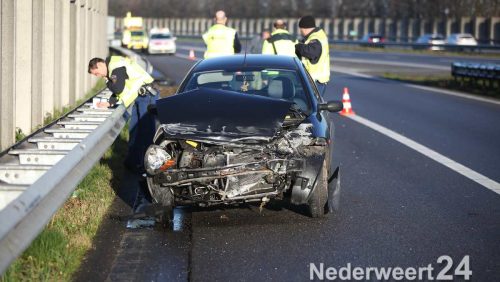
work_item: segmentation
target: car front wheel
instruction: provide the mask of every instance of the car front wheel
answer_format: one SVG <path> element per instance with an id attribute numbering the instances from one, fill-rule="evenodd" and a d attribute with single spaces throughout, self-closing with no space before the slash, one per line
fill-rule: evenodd
<path id="1" fill-rule="evenodd" d="M 328 184 L 327 159 L 326 161 L 326 157 L 320 172 L 318 176 L 316 186 L 311 193 L 308 203 L 309 210 L 311 217 L 315 218 L 324 217 L 326 213 L 325 210 L 325 206 L 327 202 L 328 194 L 327 192 Z"/>
<path id="2" fill-rule="evenodd" d="M 153 198 L 153 201 L 158 204 L 157 221 L 161 223 L 164 228 L 168 229 L 172 229 L 173 223 L 173 218 L 174 198 L 169 188 L 163 187 L 155 183 L 152 177 L 147 177 L 148 188 Z"/>

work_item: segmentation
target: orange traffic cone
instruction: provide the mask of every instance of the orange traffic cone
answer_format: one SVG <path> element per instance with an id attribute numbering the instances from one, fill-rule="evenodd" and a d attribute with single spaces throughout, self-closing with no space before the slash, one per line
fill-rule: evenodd
<path id="1" fill-rule="evenodd" d="M 352 109 L 352 107 L 349 93 L 347 87 L 345 87 L 344 90 L 342 98 L 343 108 L 343 110 L 339 113 L 342 115 L 355 115 L 355 113 Z"/>
<path id="2" fill-rule="evenodd" d="M 190 49 L 189 55 L 189 59 L 194 60 L 196 60 L 195 54 L 193 49 Z"/>

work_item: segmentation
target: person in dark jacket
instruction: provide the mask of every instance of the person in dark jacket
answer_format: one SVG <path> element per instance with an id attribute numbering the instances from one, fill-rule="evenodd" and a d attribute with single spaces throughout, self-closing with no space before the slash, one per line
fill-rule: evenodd
<path id="1" fill-rule="evenodd" d="M 326 33 L 320 28 L 316 26 L 314 17 L 309 15 L 302 17 L 299 21 L 299 26 L 300 32 L 304 38 L 299 43 L 295 45 L 295 49 L 296 55 L 300 58 L 316 84 L 320 95 L 323 96 L 326 88 L 326 86 L 330 79 L 330 66 L 329 45 Z"/>

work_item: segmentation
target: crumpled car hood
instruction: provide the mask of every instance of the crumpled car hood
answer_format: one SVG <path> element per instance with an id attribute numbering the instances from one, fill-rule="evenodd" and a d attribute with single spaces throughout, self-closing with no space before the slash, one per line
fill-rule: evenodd
<path id="1" fill-rule="evenodd" d="M 167 134 L 183 138 L 197 137 L 221 140 L 227 140 L 248 137 L 273 137 L 282 126 L 284 119 L 293 102 L 254 95 L 203 87 L 158 100 L 157 105 L 158 119 Z"/>

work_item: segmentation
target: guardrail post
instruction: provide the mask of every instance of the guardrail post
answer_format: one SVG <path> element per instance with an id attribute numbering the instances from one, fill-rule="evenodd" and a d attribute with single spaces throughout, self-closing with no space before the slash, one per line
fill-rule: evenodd
<path id="1" fill-rule="evenodd" d="M 15 26 L 15 52 L 10 53 L 10 55 L 14 54 L 15 66 L 14 74 L 15 78 L 14 90 L 15 94 L 15 125 L 20 128 L 23 132 L 28 133 L 31 131 L 32 127 L 31 121 L 32 111 L 31 98 L 32 100 L 32 69 L 31 65 L 32 61 L 32 0 L 15 0 L 15 12 L 14 16 Z"/>
<path id="2" fill-rule="evenodd" d="M 339 37 L 340 31 L 340 25 L 342 21 L 340 18 L 334 18 L 333 21 L 333 39 L 336 40 L 340 39 L 340 35 Z"/>
<path id="3" fill-rule="evenodd" d="M 297 28 L 298 28 L 298 26 L 297 19 L 293 18 L 288 18 L 287 20 L 288 30 L 290 33 L 298 37 L 299 36 Z M 326 34 L 329 36 L 330 31 Z"/>
<path id="4" fill-rule="evenodd" d="M 488 38 L 489 38 L 492 44 L 500 44 L 500 17 L 493 17 L 489 19 L 489 34 Z"/>
<path id="5" fill-rule="evenodd" d="M 265 18 L 264 23 L 264 25 L 263 29 L 267 29 L 271 31 L 273 30 L 273 21 L 269 18 Z"/>
<path id="6" fill-rule="evenodd" d="M 15 107 L 14 76 L 14 57 L 13 55 L 15 47 L 14 40 L 14 23 L 15 5 L 14 0 L 2 0 L 0 3 L 0 46 L 0 50 L 2 61 L 0 65 L 1 74 L 0 77 L 0 110 L 2 114 L 2 118 L 0 118 L 0 150 L 4 149 L 14 142 L 15 138 L 14 111 Z"/>
<path id="7" fill-rule="evenodd" d="M 38 48 L 32 48 L 32 69 L 33 73 L 31 82 L 33 86 L 33 95 L 31 99 L 32 109 L 32 115 L 31 120 L 32 124 L 42 124 L 45 112 L 51 112 L 53 99 L 53 91 L 46 93 L 46 88 L 47 84 L 43 81 L 47 74 L 44 75 L 44 71 L 50 72 L 54 71 L 53 65 L 54 57 L 45 71 L 43 68 L 43 64 L 48 60 L 46 51 L 47 45 L 46 41 L 54 34 L 46 31 L 51 34 L 43 34 L 47 27 L 44 19 L 45 15 L 44 11 L 45 7 L 44 0 L 33 2 L 32 22 L 33 34 L 32 40 L 39 43 Z M 54 84 L 50 83 L 49 88 Z M 49 21 L 54 18 L 52 16 Z"/>
<path id="8" fill-rule="evenodd" d="M 374 33 L 382 34 L 380 33 L 382 33 L 384 29 L 383 26 L 384 28 L 384 24 L 382 20 L 383 19 L 377 18 L 375 18 L 374 23 Z"/>
<path id="9" fill-rule="evenodd" d="M 406 29 L 407 37 L 407 42 L 414 42 L 415 40 L 415 19 L 412 18 L 408 20 Z"/>
<path id="10" fill-rule="evenodd" d="M 370 18 L 363 18 L 363 28 L 362 33 L 358 34 L 359 37 L 362 37 L 366 34 L 370 32 L 370 24 L 372 19 Z"/>
<path id="11" fill-rule="evenodd" d="M 62 38 L 63 34 L 62 15 L 61 3 L 57 0 L 43 1 L 45 2 L 51 2 L 50 13 L 51 15 L 46 14 L 46 18 L 50 16 L 52 18 L 51 22 L 52 26 L 46 26 L 52 33 L 52 37 L 49 43 L 46 43 L 50 49 L 50 61 L 48 61 L 52 66 L 52 73 L 48 77 L 43 79 L 48 82 L 51 78 L 53 85 L 51 88 L 53 98 L 51 112 L 55 109 L 61 109 L 64 104 L 62 101 L 63 97 L 68 93 L 62 93 L 61 85 L 63 74 L 61 69 L 64 58 L 62 55 L 62 48 L 61 44 L 63 44 Z"/>
<path id="12" fill-rule="evenodd" d="M 471 18 L 469 17 L 462 17 L 460 20 L 460 33 L 471 33 L 473 32 L 471 26 Z"/>
<path id="13" fill-rule="evenodd" d="M 476 17 L 473 22 L 474 26 L 473 24 L 474 35 L 480 44 L 490 44 L 488 36 L 488 32 L 486 20 L 484 17 Z"/>
<path id="14" fill-rule="evenodd" d="M 391 19 L 387 19 L 387 18 L 383 20 L 384 24 L 384 29 L 383 27 L 385 37 L 389 40 L 391 40 L 392 35 L 391 32 L 391 27 L 393 23 L 393 20 Z"/>
<path id="15" fill-rule="evenodd" d="M 81 74 L 85 79 L 84 89 L 82 95 L 83 98 L 86 93 L 86 90 L 91 89 L 93 81 L 96 77 L 88 75 L 85 70 L 84 72 L 86 62 L 90 59 L 93 54 L 91 54 L 92 46 L 92 37 L 91 20 L 91 14 L 92 0 L 86 0 L 86 4 L 84 8 L 85 18 L 84 28 L 85 30 L 85 42 L 84 40 L 85 46 L 83 61 L 83 65 L 78 67 L 82 70 Z"/>
<path id="16" fill-rule="evenodd" d="M 256 23 L 255 32 L 259 34 L 262 32 L 263 28 L 263 20 L 259 18 L 259 19 L 256 20 Z"/>
<path id="17" fill-rule="evenodd" d="M 357 33 L 356 37 L 353 37 L 350 39 L 354 40 L 358 39 L 360 34 L 362 33 L 362 27 L 361 22 L 362 24 L 362 19 L 360 18 L 355 18 L 353 21 L 353 26 L 352 30 L 353 30 Z"/>
<path id="18" fill-rule="evenodd" d="M 194 35 L 199 36 L 201 34 L 200 31 L 200 18 L 196 18 L 194 22 Z"/>
<path id="19" fill-rule="evenodd" d="M 248 34 L 248 19 L 241 19 L 240 24 L 241 22 L 241 36 L 251 37 L 253 35 Z"/>
<path id="20" fill-rule="evenodd" d="M 342 34 L 342 39 L 349 39 L 349 31 L 351 27 L 352 21 L 352 19 L 343 18 L 344 22 Z"/>
<path id="21" fill-rule="evenodd" d="M 398 20 L 396 23 L 396 34 L 397 42 L 408 42 L 408 36 L 406 32 L 407 31 L 406 24 L 407 26 L 407 21 L 405 20 Z"/>
<path id="22" fill-rule="evenodd" d="M 247 31 L 250 36 L 254 35 L 255 33 L 256 35 L 255 24 L 255 19 L 249 19 L 248 22 L 248 31 Z"/>
<path id="23" fill-rule="evenodd" d="M 188 30 L 187 26 L 188 22 L 188 19 L 183 19 L 181 20 L 181 24 L 182 32 L 181 30 L 182 35 L 188 35 Z"/>
<path id="24" fill-rule="evenodd" d="M 177 18 L 176 18 L 173 23 L 174 23 L 173 25 L 174 31 L 175 29 L 175 34 L 181 35 L 181 30 L 180 26 L 181 24 L 181 20 Z"/>
<path id="25" fill-rule="evenodd" d="M 80 97 L 82 86 L 83 85 L 82 80 L 80 68 L 83 64 L 82 57 L 82 43 L 83 39 L 82 28 L 82 17 L 81 0 L 77 0 L 70 5 L 71 20 L 70 27 L 70 95 L 70 100 L 69 98 L 71 104 L 75 103 Z"/>
<path id="26" fill-rule="evenodd" d="M 59 32 L 56 33 L 56 38 L 54 51 L 56 60 L 56 72 L 55 76 L 58 77 L 58 83 L 54 86 L 60 98 L 56 103 L 57 105 L 66 106 L 75 103 L 71 101 L 72 92 L 71 94 L 69 83 L 74 78 L 70 78 L 70 25 L 71 27 L 70 18 L 70 2 L 63 0 L 57 0 L 56 5 L 57 9 L 55 14 L 59 16 L 56 24 L 59 26 Z"/>
<path id="27" fill-rule="evenodd" d="M 240 37 L 243 36 L 241 26 L 241 20 L 239 19 L 235 19 L 234 22 L 235 29 L 238 31 Z"/>

